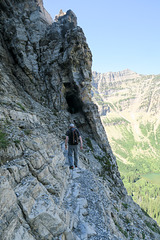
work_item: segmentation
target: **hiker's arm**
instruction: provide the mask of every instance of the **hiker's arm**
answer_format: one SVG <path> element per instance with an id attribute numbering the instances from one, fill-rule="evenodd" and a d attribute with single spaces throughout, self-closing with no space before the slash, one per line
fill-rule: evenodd
<path id="1" fill-rule="evenodd" d="M 66 136 L 65 143 L 65 149 L 67 149 L 68 137 L 69 136 Z"/>
<path id="2" fill-rule="evenodd" d="M 83 137 L 79 136 L 80 142 L 80 148 L 83 149 L 83 143 L 82 138 Z"/>

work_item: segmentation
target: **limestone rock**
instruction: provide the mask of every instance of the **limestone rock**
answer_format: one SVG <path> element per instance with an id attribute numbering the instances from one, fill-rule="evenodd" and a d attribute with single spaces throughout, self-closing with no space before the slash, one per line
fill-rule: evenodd
<path id="1" fill-rule="evenodd" d="M 0 140 L 2 144 L 0 150 L 0 218 L 0 235 L 2 240 L 37 240 L 41 239 L 50 240 L 71 240 L 128 239 L 134 236 L 135 240 L 145 235 L 145 239 L 160 239 L 159 229 L 155 221 L 146 216 L 127 194 L 119 174 L 116 162 L 100 119 L 97 106 L 91 100 L 91 72 L 92 56 L 82 29 L 77 24 L 77 19 L 74 13 L 70 10 L 65 13 L 60 12 L 53 23 L 44 8 L 41 0 L 7 1 L 1 0 L 0 5 L 0 56 L 1 60 L 0 65 Z M 68 161 L 64 147 L 65 134 L 71 122 L 74 122 L 81 132 L 85 148 L 79 154 L 79 169 L 69 170 Z M 127 226 L 126 218 L 130 219 L 131 223 Z M 128 208 L 124 208 L 122 203 L 127 204 Z M 147 226 L 146 222 L 152 224 Z"/>
<path id="2" fill-rule="evenodd" d="M 21 184 L 16 187 L 15 190 L 18 197 L 18 201 L 24 215 L 28 223 L 31 227 L 33 231 L 36 235 L 37 231 L 40 239 L 52 239 L 53 237 L 54 236 L 59 235 L 65 231 L 66 227 L 63 221 L 59 215 L 63 215 L 57 207 L 51 197 L 43 186 L 43 185 L 39 184 L 36 179 L 30 177 L 27 179 L 26 177 L 26 180 Z M 63 218 L 65 218 L 64 215 Z"/>

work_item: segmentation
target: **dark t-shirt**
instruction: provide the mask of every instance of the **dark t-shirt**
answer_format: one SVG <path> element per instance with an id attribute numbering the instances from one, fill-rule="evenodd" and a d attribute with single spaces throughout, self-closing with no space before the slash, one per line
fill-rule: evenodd
<path id="1" fill-rule="evenodd" d="M 68 144 L 71 145 L 73 145 L 73 140 L 72 137 L 73 139 L 72 131 L 74 131 L 74 129 L 77 133 L 79 139 L 80 134 L 79 130 L 75 128 L 72 128 L 70 129 L 66 132 L 66 136 L 70 137 L 69 138 Z"/>

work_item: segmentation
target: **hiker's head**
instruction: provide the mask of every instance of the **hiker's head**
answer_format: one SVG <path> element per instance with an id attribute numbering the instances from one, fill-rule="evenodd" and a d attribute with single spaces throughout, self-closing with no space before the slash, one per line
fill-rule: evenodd
<path id="1" fill-rule="evenodd" d="M 70 128 L 74 128 L 74 124 L 72 124 L 74 123 L 70 124 Z"/>

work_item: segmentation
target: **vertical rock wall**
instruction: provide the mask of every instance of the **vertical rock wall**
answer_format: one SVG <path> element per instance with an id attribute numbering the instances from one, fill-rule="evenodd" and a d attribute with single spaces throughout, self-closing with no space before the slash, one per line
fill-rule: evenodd
<path id="1" fill-rule="evenodd" d="M 88 46 L 82 29 L 77 24 L 77 19 L 74 13 L 70 10 L 65 14 L 56 15 L 56 21 L 52 23 L 51 19 L 44 9 L 41 1 L 33 2 L 34 1 L 25 2 L 18 1 L 16 2 L 8 1 L 8 6 L 7 8 L 5 2 L 0 3 L 4 11 L 1 11 L 1 19 L 3 28 L 4 38 L 11 55 L 14 67 L 12 69 L 16 79 L 26 92 L 30 95 L 37 101 L 57 110 L 67 110 L 72 113 L 83 112 L 91 128 L 95 138 L 99 143 L 102 146 L 111 154 L 111 151 L 105 132 L 100 120 L 97 108 L 91 101 L 91 75 L 92 55 Z M 12 11 L 15 6 L 16 11 Z M 113 160 L 115 166 L 115 160 Z"/>
<path id="2" fill-rule="evenodd" d="M 125 239 L 130 238 L 134 235 L 136 239 L 142 239 L 145 228 L 146 239 L 155 239 L 159 237 L 158 228 L 155 222 L 146 216 L 127 194 L 119 175 L 116 162 L 109 144 L 96 107 L 91 101 L 91 73 L 92 55 L 81 28 L 77 26 L 77 19 L 74 13 L 70 10 L 66 13 L 60 12 L 53 21 L 43 7 L 42 1 L 38 0 L 4 0 L 0 0 L 0 7 L 0 140 L 0 235 L 2 240 L 77 240 L 91 239 L 95 240 L 104 239 Z M 79 127 L 84 141 L 84 150 L 80 154 L 80 168 L 77 172 L 69 170 L 66 159 L 63 153 L 65 132 L 72 121 Z M 145 221 L 153 223 L 151 228 L 145 226 Z M 132 224 L 126 225 L 127 218 Z"/>

